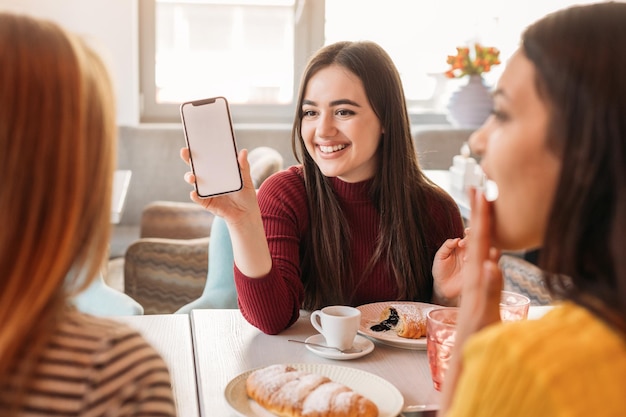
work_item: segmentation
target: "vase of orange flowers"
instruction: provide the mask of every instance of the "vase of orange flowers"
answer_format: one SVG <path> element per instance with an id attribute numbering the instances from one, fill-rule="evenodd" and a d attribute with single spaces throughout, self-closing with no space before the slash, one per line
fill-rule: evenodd
<path id="1" fill-rule="evenodd" d="M 449 78 L 468 78 L 468 82 L 451 95 L 447 108 L 449 121 L 455 126 L 467 128 L 475 128 L 480 126 L 487 118 L 492 110 L 493 102 L 489 87 L 485 85 L 482 74 L 490 71 L 492 66 L 500 64 L 499 55 L 499 50 L 493 47 L 484 47 L 477 43 L 471 51 L 469 47 L 457 47 L 457 54 L 448 56 L 447 62 L 450 67 L 444 74 Z"/>

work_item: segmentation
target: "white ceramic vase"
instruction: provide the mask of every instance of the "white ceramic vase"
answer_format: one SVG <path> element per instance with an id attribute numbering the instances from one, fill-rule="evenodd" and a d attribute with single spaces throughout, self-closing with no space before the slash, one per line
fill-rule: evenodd
<path id="1" fill-rule="evenodd" d="M 464 128 L 479 128 L 487 118 L 492 110 L 493 106 L 493 100 L 489 88 L 485 86 L 483 78 L 479 75 L 472 75 L 468 77 L 468 82 L 453 93 L 450 97 L 447 108 L 448 112 L 448 119 L 453 126 Z"/>

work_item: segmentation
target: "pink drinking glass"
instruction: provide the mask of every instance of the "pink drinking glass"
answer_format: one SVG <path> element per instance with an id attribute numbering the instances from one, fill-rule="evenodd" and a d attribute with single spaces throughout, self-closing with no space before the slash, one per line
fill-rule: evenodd
<path id="1" fill-rule="evenodd" d="M 445 307 L 431 310 L 427 315 L 427 352 L 434 388 L 440 391 L 449 363 L 455 339 L 458 308 L 454 307 Z"/>
<path id="2" fill-rule="evenodd" d="M 500 305 L 500 314 L 502 322 L 517 321 L 527 319 L 530 305 L 530 299 L 524 295 L 509 291 L 502 291 Z"/>

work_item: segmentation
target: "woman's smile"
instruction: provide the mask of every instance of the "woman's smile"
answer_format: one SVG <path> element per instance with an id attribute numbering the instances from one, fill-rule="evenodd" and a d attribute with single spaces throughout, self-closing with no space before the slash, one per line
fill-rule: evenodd
<path id="1" fill-rule="evenodd" d="M 318 147 L 323 154 L 333 154 L 338 152 L 346 148 L 349 145 L 343 144 L 341 145 L 319 145 Z"/>
<path id="2" fill-rule="evenodd" d="M 382 136 L 382 125 L 370 104 L 361 80 L 345 68 L 338 65 L 331 65 L 320 70 L 311 77 L 306 87 L 302 108 L 303 113 L 301 132 L 307 150 L 323 174 L 328 177 L 337 177 L 347 182 L 360 182 L 373 177 L 376 171 L 377 160 L 376 153 Z"/>

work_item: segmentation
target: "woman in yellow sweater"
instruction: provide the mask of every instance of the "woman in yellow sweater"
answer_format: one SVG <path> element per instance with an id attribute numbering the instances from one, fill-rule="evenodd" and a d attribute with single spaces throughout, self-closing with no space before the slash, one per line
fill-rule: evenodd
<path id="1" fill-rule="evenodd" d="M 521 47 L 511 59 L 498 84 L 493 114 L 469 141 L 474 151 L 481 154 L 483 171 L 499 186 L 499 197 L 490 203 L 478 191 L 473 197 L 468 267 L 462 292 L 461 311 L 453 362 L 445 380 L 441 416 L 622 416 L 626 414 L 626 247 L 626 55 L 611 46 L 626 44 L 626 3 L 599 3 L 594 5 L 574 7 L 549 15 L 529 27 L 523 35 Z M 503 281 L 497 266 L 498 249 L 518 249 L 542 247 L 539 261 L 549 288 L 562 303 L 539 320 L 500 324 L 498 304 Z"/>

